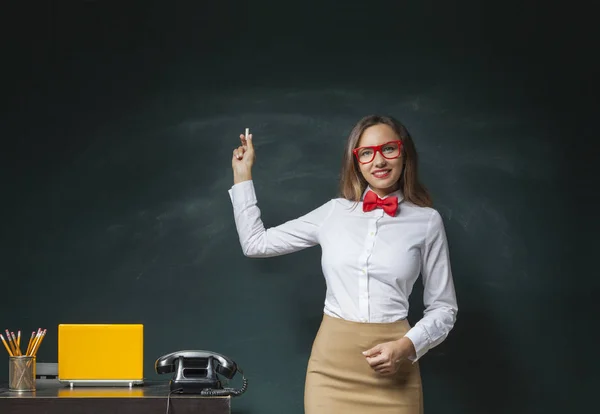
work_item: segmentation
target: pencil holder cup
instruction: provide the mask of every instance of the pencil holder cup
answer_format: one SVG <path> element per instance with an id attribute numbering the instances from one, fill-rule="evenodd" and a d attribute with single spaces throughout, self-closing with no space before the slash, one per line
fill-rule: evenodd
<path id="1" fill-rule="evenodd" d="M 36 356 L 9 356 L 9 391 L 35 391 L 36 365 Z"/>

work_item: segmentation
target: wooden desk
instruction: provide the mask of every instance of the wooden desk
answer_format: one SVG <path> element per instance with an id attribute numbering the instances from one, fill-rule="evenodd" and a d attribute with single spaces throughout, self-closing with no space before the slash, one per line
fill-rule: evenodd
<path id="1" fill-rule="evenodd" d="M 36 392 L 9 392 L 7 384 L 0 384 L 0 413 L 13 414 L 57 414 L 72 413 L 101 414 L 105 413 L 116 414 L 166 414 L 169 386 L 167 381 L 148 381 L 144 386 L 124 387 L 76 387 L 72 389 L 56 380 L 36 380 Z M 169 414 L 231 414 L 230 397 L 202 397 L 198 395 L 189 395 L 171 394 L 169 405 Z"/>

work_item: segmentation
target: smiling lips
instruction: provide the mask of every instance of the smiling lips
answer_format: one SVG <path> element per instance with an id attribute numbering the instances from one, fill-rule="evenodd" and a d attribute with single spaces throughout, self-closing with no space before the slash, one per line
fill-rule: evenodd
<path id="1" fill-rule="evenodd" d="M 383 179 L 388 177 L 390 174 L 391 170 L 377 170 L 372 173 L 372 174 L 377 178 Z"/>

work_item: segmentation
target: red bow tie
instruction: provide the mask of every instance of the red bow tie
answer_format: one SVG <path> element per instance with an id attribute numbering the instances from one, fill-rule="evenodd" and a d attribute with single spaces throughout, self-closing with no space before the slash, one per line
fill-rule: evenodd
<path id="1" fill-rule="evenodd" d="M 383 199 L 379 198 L 375 193 L 369 190 L 365 196 L 363 202 L 363 211 L 366 212 L 371 211 L 379 207 L 383 209 L 387 214 L 391 216 L 395 216 L 398 206 L 398 197 L 394 196 Z"/>

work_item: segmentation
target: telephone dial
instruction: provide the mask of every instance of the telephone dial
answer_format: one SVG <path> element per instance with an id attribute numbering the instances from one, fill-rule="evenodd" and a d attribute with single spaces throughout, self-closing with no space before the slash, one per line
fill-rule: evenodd
<path id="1" fill-rule="evenodd" d="M 170 383 L 170 391 L 181 393 L 190 393 L 212 396 L 239 396 L 247 390 L 247 381 L 241 369 L 230 359 L 220 354 L 208 351 L 196 350 L 183 350 L 162 356 L 155 363 L 155 369 L 158 374 L 174 373 Z M 228 379 L 232 379 L 238 371 L 242 376 L 243 384 L 240 389 L 224 388 L 217 374 L 221 374 Z"/>

